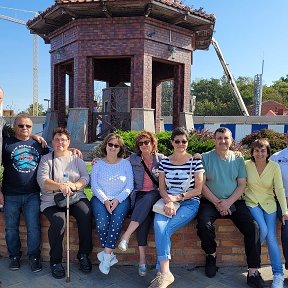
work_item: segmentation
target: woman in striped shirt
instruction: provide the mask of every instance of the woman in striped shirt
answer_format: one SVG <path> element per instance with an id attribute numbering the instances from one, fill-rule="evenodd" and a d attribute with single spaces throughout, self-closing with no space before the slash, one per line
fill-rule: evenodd
<path id="1" fill-rule="evenodd" d="M 198 211 L 203 180 L 204 169 L 201 160 L 193 159 L 191 155 L 187 152 L 188 142 L 188 132 L 183 128 L 177 128 L 173 130 L 171 137 L 171 142 L 174 149 L 173 154 L 167 158 L 161 160 L 159 168 L 159 188 L 160 194 L 165 204 L 164 209 L 165 215 L 155 213 L 154 226 L 155 240 L 157 252 L 157 264 L 159 271 L 156 277 L 151 283 L 150 288 L 163 288 L 167 287 L 174 282 L 174 277 L 170 270 L 169 263 L 171 256 L 171 236 L 178 230 L 194 219 Z M 174 202 L 180 202 L 180 207 L 176 212 Z"/>

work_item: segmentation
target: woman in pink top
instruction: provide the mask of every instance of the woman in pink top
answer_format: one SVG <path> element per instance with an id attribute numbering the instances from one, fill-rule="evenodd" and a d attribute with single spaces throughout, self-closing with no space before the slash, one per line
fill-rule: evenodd
<path id="1" fill-rule="evenodd" d="M 128 248 L 128 244 L 132 233 L 136 231 L 136 236 L 138 244 L 140 257 L 139 262 L 139 267 L 138 271 L 140 276 L 145 276 L 147 270 L 145 253 L 150 225 L 152 221 L 151 212 L 153 205 L 160 197 L 158 186 L 158 169 L 160 161 L 165 155 L 157 153 L 157 139 L 151 132 L 143 131 L 136 137 L 136 152 L 131 155 L 129 159 L 132 166 L 134 181 L 134 189 L 130 196 L 131 196 L 131 206 L 133 210 L 130 223 L 127 229 L 124 233 L 118 246 L 119 250 L 126 251 Z"/>

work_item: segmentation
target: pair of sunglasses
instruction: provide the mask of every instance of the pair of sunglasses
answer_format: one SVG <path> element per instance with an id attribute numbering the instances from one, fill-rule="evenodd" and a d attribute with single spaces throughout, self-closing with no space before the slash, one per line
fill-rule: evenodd
<path id="1" fill-rule="evenodd" d="M 144 141 L 139 141 L 138 144 L 140 146 L 146 145 L 146 146 L 150 144 L 151 141 L 150 140 L 146 140 Z"/>
<path id="2" fill-rule="evenodd" d="M 108 147 L 112 147 L 116 148 L 116 149 L 120 147 L 120 145 L 111 143 L 107 143 Z"/>
<path id="3" fill-rule="evenodd" d="M 22 124 L 21 124 L 16 125 L 20 128 L 24 128 L 24 127 L 28 128 L 28 129 L 32 127 L 32 125 Z"/>
<path id="4" fill-rule="evenodd" d="M 176 143 L 174 144 L 181 144 L 179 143 L 185 144 L 189 141 L 185 140 L 181 140 L 183 141 L 177 140 L 173 141 Z"/>

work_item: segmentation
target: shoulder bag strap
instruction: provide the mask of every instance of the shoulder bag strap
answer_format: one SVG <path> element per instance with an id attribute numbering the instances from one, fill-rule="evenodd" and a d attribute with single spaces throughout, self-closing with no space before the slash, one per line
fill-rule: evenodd
<path id="1" fill-rule="evenodd" d="M 193 159 L 193 157 L 191 157 L 190 160 L 191 160 L 190 167 L 189 175 L 188 184 L 186 187 L 184 192 L 185 192 L 189 189 L 192 176 L 191 174 L 192 174 Z"/>
<path id="2" fill-rule="evenodd" d="M 52 168 L 51 172 L 52 176 L 52 180 L 54 181 L 54 151 L 52 151 Z M 53 192 L 54 193 L 55 193 L 54 189 Z"/>
<path id="3" fill-rule="evenodd" d="M 150 171 L 147 167 L 143 159 L 142 158 L 141 162 L 144 167 L 145 172 L 146 172 L 153 183 L 158 187 L 159 187 L 159 183 L 152 175 Z"/>

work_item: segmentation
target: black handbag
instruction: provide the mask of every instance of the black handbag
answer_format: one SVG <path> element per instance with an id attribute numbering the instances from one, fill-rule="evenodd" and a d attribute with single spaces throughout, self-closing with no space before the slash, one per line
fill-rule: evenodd
<path id="1" fill-rule="evenodd" d="M 56 206 L 62 208 L 67 206 L 67 196 L 64 196 L 63 193 L 57 193 L 54 197 L 54 199 Z M 75 204 L 75 203 L 79 202 L 80 198 L 79 199 L 79 194 L 77 192 L 70 196 L 69 197 L 69 205 Z"/>
<path id="2" fill-rule="evenodd" d="M 58 207 L 62 208 L 67 206 L 67 196 L 64 196 L 63 193 L 58 193 L 54 195 L 54 201 L 57 207 Z M 74 204 L 80 201 L 79 195 L 76 190 L 76 192 L 73 195 L 69 196 L 69 205 L 70 205 Z M 52 153 L 52 179 L 54 182 L 54 150 Z"/>

